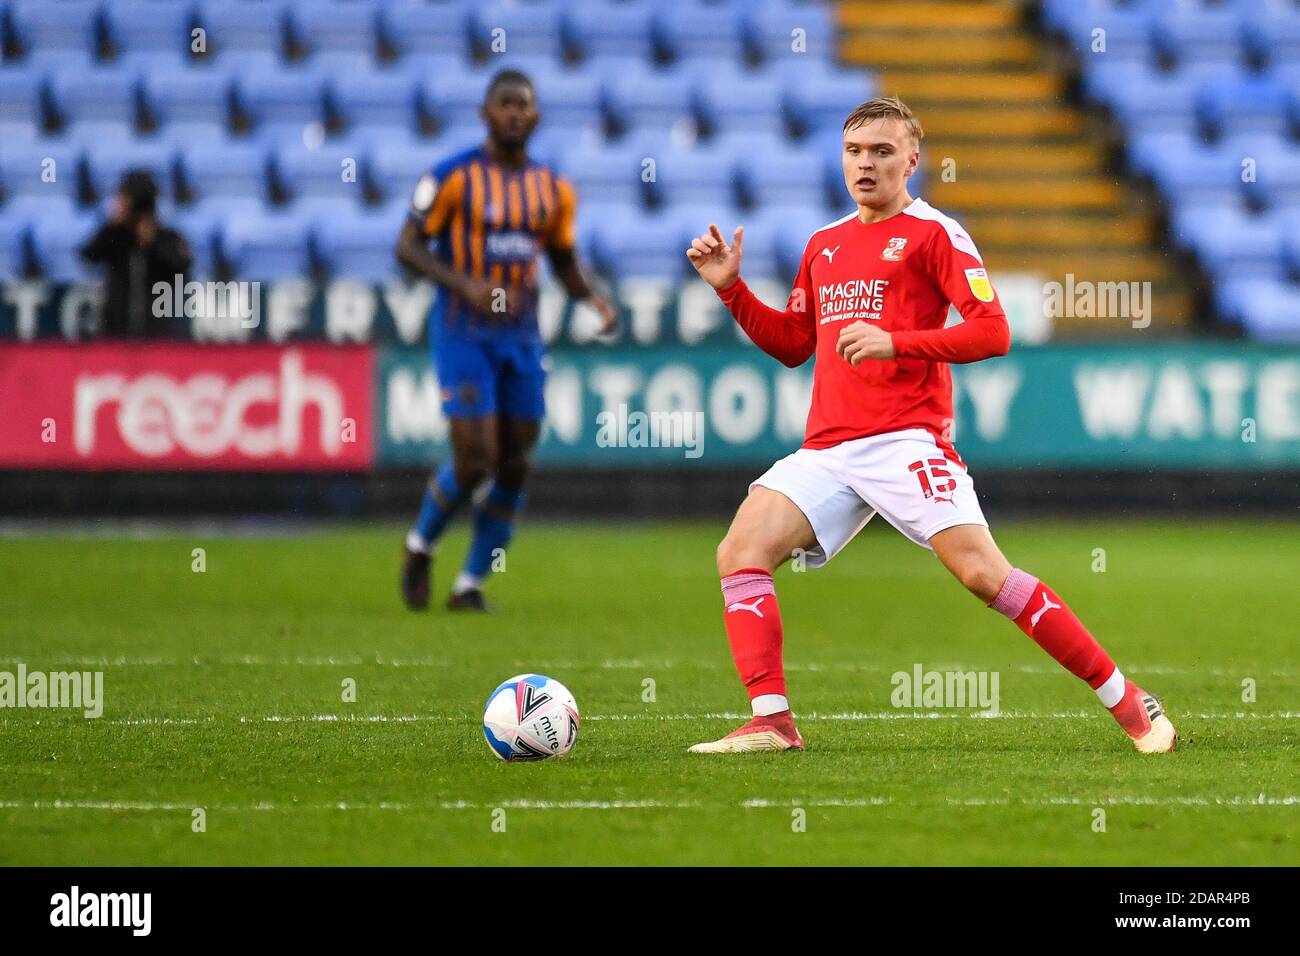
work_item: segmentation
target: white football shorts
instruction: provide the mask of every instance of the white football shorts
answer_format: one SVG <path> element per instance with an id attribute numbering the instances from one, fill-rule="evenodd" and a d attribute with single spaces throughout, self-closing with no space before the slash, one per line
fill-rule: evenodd
<path id="1" fill-rule="evenodd" d="M 987 525 L 965 465 L 948 459 L 927 430 L 916 428 L 860 438 L 825 449 L 802 448 L 780 460 L 751 484 L 779 492 L 793 501 L 809 520 L 819 545 L 804 556 L 808 567 L 821 567 L 834 557 L 877 513 L 915 543 L 930 549 L 929 539 L 941 530 L 964 524 Z"/>

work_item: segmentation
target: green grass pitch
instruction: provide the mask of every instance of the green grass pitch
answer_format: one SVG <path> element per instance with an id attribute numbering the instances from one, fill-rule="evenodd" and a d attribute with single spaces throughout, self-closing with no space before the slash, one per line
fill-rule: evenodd
<path id="1" fill-rule="evenodd" d="M 995 529 L 1007 555 L 1064 594 L 1129 675 L 1163 698 L 1184 740 L 1170 757 L 1140 757 L 1090 693 L 1005 620 L 962 591 L 930 556 L 876 521 L 826 570 L 778 573 L 792 699 L 810 750 L 800 755 L 688 756 L 687 745 L 732 730 L 746 704 L 727 651 L 712 551 L 724 525 L 525 526 L 489 591 L 500 610 L 489 618 L 407 613 L 395 593 L 401 531 L 371 528 L 262 537 L 180 534 L 132 539 L 29 537 L 0 541 L 0 670 L 103 670 L 106 711 L 97 721 L 66 710 L 0 709 L 0 864 L 1210 864 L 1299 864 L 1300 774 L 1300 560 L 1296 525 L 1235 522 L 1020 522 Z M 508 765 L 491 756 L 478 722 L 485 696 L 499 681 L 524 670 L 550 674 L 573 689 L 584 718 L 576 749 L 562 760 Z M 998 672 L 1001 717 L 893 708 L 890 675 L 916 666 Z M 463 531 L 446 541 L 435 585 L 438 605 L 465 549 Z M 193 572 L 193 548 L 205 548 L 206 572 Z M 356 702 L 342 701 L 346 678 L 356 681 Z M 195 833 L 193 809 L 203 808 L 207 828 Z"/>

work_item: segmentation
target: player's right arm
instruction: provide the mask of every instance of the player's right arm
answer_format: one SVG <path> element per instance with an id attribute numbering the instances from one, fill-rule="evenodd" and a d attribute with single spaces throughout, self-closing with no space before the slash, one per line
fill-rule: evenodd
<path id="1" fill-rule="evenodd" d="M 726 243 L 716 225 L 711 223 L 709 232 L 693 239 L 687 256 L 700 274 L 715 290 L 734 318 L 758 347 L 790 368 L 800 366 L 813 354 L 816 344 L 816 326 L 812 314 L 812 290 L 806 251 L 785 311 L 776 310 L 762 302 L 739 276 L 743 245 L 743 226 L 737 227 L 730 245 Z"/>
<path id="2" fill-rule="evenodd" d="M 400 232 L 395 251 L 397 259 L 409 269 L 432 280 L 479 312 L 491 314 L 500 310 L 494 307 L 499 302 L 497 291 L 486 281 L 459 271 L 430 251 L 428 245 L 431 238 L 443 230 L 463 201 L 465 182 L 464 170 L 457 169 L 440 182 L 430 172 L 422 177 L 416 187 L 410 212 Z"/>

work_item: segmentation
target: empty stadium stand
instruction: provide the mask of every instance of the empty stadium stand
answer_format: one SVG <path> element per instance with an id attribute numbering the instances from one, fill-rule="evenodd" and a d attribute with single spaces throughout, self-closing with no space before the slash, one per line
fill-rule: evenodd
<path id="1" fill-rule="evenodd" d="M 198 277 L 352 276 L 376 281 L 398 273 L 390 250 L 413 183 L 437 159 L 482 137 L 477 111 L 487 79 L 500 67 L 517 65 L 535 77 L 544 117 L 533 151 L 555 162 L 578 184 L 583 252 L 614 278 L 683 275 L 685 238 L 710 216 L 748 223 L 748 271 L 789 276 L 810 230 L 847 213 L 835 143 L 846 111 L 875 92 L 898 93 L 918 111 L 929 133 L 914 191 L 965 221 L 995 272 L 1027 272 L 1045 280 L 1152 281 L 1157 326 L 1184 326 L 1195 306 L 1188 276 L 1162 246 L 1165 209 L 1173 238 L 1214 279 L 1213 304 L 1224 318 L 1263 338 L 1297 337 L 1300 324 L 1291 306 L 1300 290 L 1300 164 L 1292 135 L 1300 118 L 1300 12 L 1290 0 L 970 0 L 850 0 L 837 4 L 774 0 L 662 3 L 643 0 L 0 0 L 0 279 L 33 274 L 69 281 L 87 276 L 74 253 L 124 168 L 149 167 L 160 180 L 167 215 L 192 240 Z M 1116 122 L 1125 133 L 1124 169 L 1116 170 L 1106 136 Z M 1034 27 L 1039 9 L 1042 24 L 1074 51 L 1068 60 Z M 1114 330 L 1063 318 L 1057 327 L 1081 332 Z M 1084 106 L 1071 97 L 1070 77 L 1081 70 Z M 650 182 L 642 175 L 646 157 L 656 160 Z"/>

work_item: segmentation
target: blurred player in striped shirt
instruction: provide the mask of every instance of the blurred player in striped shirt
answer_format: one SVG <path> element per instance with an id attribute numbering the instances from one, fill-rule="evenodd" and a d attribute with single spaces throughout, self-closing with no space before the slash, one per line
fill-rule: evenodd
<path id="1" fill-rule="evenodd" d="M 510 541 L 544 414 L 544 349 L 538 329 L 538 252 L 546 251 L 553 273 L 573 299 L 589 303 L 600 315 L 604 334 L 616 324 L 615 306 L 590 290 L 575 256 L 576 197 L 572 184 L 546 164 L 529 159 L 526 145 L 540 118 L 534 86 L 524 73 L 505 69 L 491 79 L 481 112 L 488 134 L 486 143 L 449 157 L 432 168 L 416 185 L 411 211 L 398 240 L 397 253 L 403 264 L 438 283 L 438 294 L 429 316 L 430 345 L 444 412 L 449 421 L 452 457 L 430 478 L 415 525 L 407 534 L 400 592 L 409 607 L 422 610 L 428 606 L 433 554 L 450 520 L 483 482 L 491 482 L 475 513 L 472 543 L 463 568 L 452 587 L 447 607 L 454 610 L 487 610 L 482 583 Z"/>

